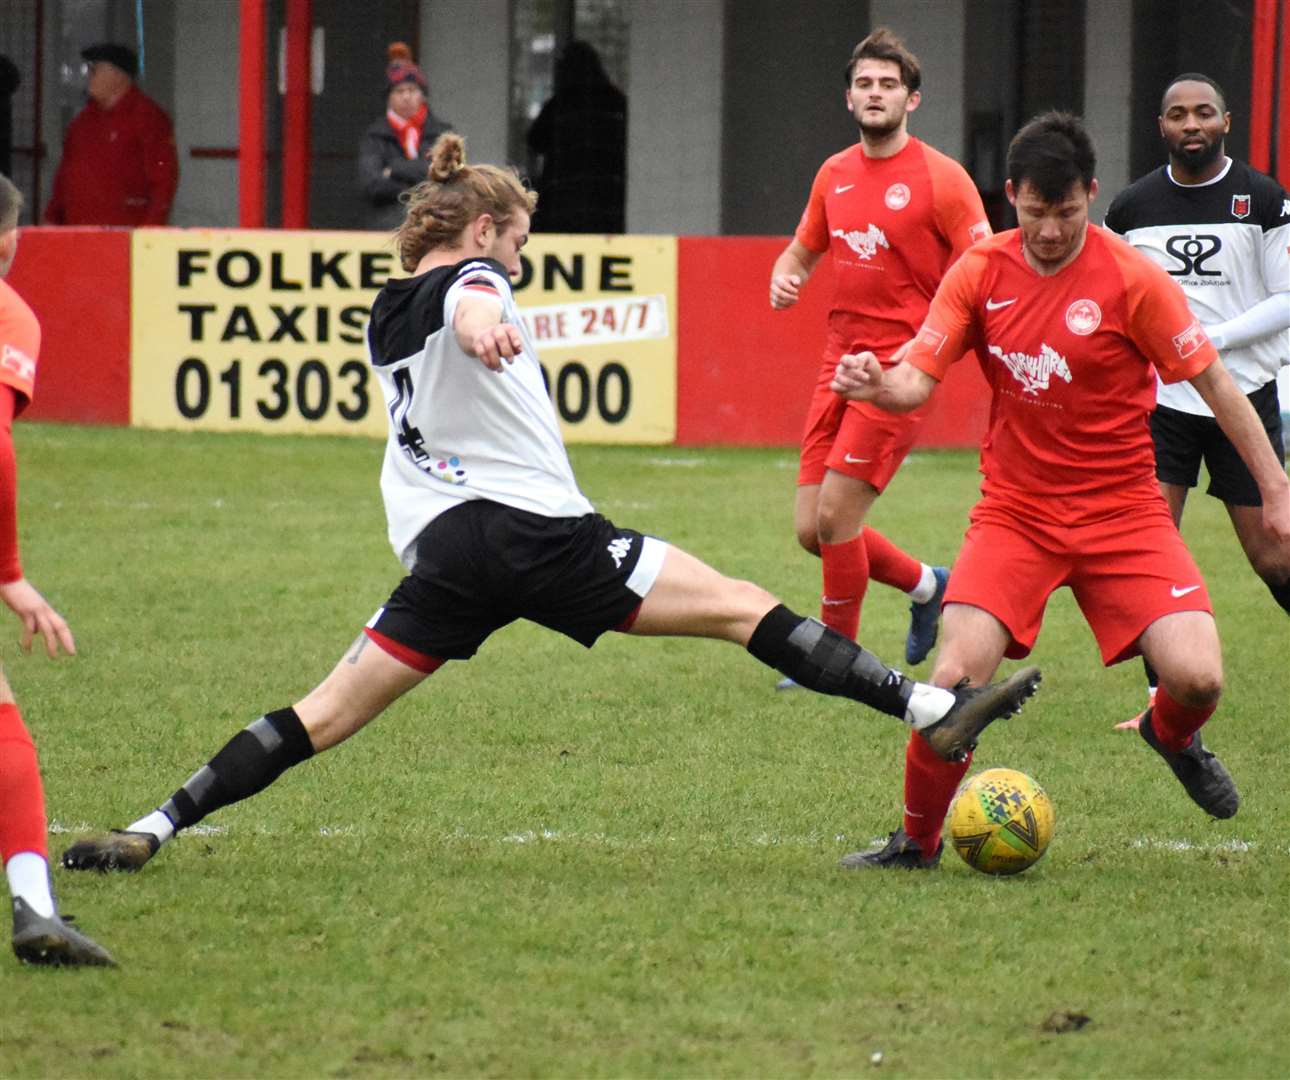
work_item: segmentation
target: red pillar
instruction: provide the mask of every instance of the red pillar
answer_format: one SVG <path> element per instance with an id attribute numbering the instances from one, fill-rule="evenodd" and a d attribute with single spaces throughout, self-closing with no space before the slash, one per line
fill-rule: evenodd
<path id="1" fill-rule="evenodd" d="M 1275 64 L 1277 9 L 1280 0 L 1255 0 L 1253 25 L 1249 162 L 1255 168 L 1266 173 L 1271 171 L 1271 139 L 1275 85 Z"/>
<path id="2" fill-rule="evenodd" d="M 287 0 L 286 27 L 286 90 L 284 104 L 284 117 L 282 210 L 282 227 L 290 229 L 307 229 L 309 214 L 309 185 L 311 85 L 310 64 L 312 13 L 312 0 Z"/>
<path id="3" fill-rule="evenodd" d="M 264 84 L 265 62 L 265 33 L 264 0 L 240 0 L 239 49 L 239 225 L 250 229 L 264 226 L 265 186 Z"/>
<path id="4" fill-rule="evenodd" d="M 1277 104 L 1277 153 L 1276 176 L 1283 187 L 1290 188 L 1290 33 L 1290 0 L 1281 0 L 1279 7 L 1280 35 L 1277 90 L 1275 86 L 1269 90 Z"/>

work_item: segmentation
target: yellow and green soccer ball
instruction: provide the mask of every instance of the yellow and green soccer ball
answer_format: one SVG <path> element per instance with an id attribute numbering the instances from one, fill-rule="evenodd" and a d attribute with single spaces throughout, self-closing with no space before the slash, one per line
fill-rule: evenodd
<path id="1" fill-rule="evenodd" d="M 993 768 L 975 775 L 960 787 L 951 806 L 949 816 L 950 838 L 954 848 L 970 867 L 990 875 L 1011 875 L 1025 870 L 1043 855 L 1053 835 L 1055 820 L 1054 810 L 1048 795 L 1032 778 L 1021 772 L 1005 768 Z"/>

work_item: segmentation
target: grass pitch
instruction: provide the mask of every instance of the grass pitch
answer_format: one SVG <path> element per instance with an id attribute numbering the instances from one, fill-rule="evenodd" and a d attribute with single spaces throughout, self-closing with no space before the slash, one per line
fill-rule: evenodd
<path id="1" fill-rule="evenodd" d="M 1218 503 L 1195 495 L 1184 526 L 1214 594 L 1225 646 L 1228 694 L 1206 737 L 1236 775 L 1245 803 L 1235 820 L 1210 822 L 1135 735 L 1111 730 L 1144 702 L 1138 664 L 1106 670 L 1068 592 L 1054 597 L 1035 656 L 1046 682 L 1023 716 L 988 731 L 973 769 L 1005 764 L 1036 776 L 1057 806 L 1057 835 L 1045 859 L 1016 879 L 987 879 L 948 853 L 936 874 L 841 873 L 835 860 L 882 837 L 899 823 L 904 727 L 844 701 L 772 691 L 776 676 L 728 644 L 608 637 L 592 652 L 530 625 L 508 627 L 469 664 L 451 664 L 357 737 L 177 840 L 136 877 L 54 873 L 62 905 L 119 958 L 119 971 L 47 972 L 0 959 L 0 1076 L 803 1076 L 1270 1077 L 1290 1074 L 1286 994 L 1290 849 L 1285 718 L 1290 694 L 1290 625 L 1248 568 Z M 69 618 L 81 651 L 73 662 L 18 655 L 11 616 L 0 653 L 41 751 L 55 858 L 77 832 L 123 824 L 161 802 L 245 722 L 297 698 L 325 674 L 398 579 L 376 487 L 382 447 L 362 440 L 189 435 L 20 425 L 21 534 L 28 575 Z M 800 611 L 815 611 L 818 567 L 791 539 L 794 456 L 786 451 L 574 448 L 581 485 L 609 517 L 676 542 L 731 574 L 759 580 Z M 915 455 L 875 511 L 874 523 L 924 558 L 951 562 L 978 486 L 973 453 Z M 903 653 L 905 599 L 875 584 L 866 603 L 862 640 L 891 661 Z"/>

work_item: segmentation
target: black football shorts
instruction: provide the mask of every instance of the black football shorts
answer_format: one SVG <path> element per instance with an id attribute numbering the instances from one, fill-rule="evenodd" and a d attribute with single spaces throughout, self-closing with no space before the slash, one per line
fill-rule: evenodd
<path id="1" fill-rule="evenodd" d="M 1151 431 L 1155 448 L 1157 478 L 1162 482 L 1191 488 L 1197 485 L 1202 459 L 1211 477 L 1206 493 L 1230 505 L 1261 506 L 1262 501 L 1257 484 L 1234 447 L 1213 417 L 1196 415 L 1159 405 L 1151 417 Z M 1271 445 L 1284 466 L 1285 453 L 1277 382 L 1273 380 L 1247 397 L 1267 431 Z"/>
<path id="2" fill-rule="evenodd" d="M 461 504 L 435 518 L 416 539 L 416 564 L 368 624 L 369 629 L 424 657 L 468 660 L 491 633 L 517 619 L 528 619 L 591 647 L 602 633 L 625 626 L 658 576 L 667 546 L 663 541 L 617 526 L 597 513 L 573 518 L 551 518 L 480 499 Z"/>

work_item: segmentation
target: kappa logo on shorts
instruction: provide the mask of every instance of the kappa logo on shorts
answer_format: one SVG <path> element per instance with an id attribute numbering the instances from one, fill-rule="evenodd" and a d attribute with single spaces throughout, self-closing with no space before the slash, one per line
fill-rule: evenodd
<path id="1" fill-rule="evenodd" d="M 862 260 L 867 261 L 873 258 L 879 247 L 890 250 L 890 246 L 882 230 L 871 223 L 864 232 L 856 230 L 845 231 L 840 229 L 832 230 L 830 235 L 842 239 L 851 250 Z"/>
<path id="2" fill-rule="evenodd" d="M 616 568 L 621 568 L 622 563 L 629 553 L 633 542 L 632 538 L 626 537 L 618 537 L 611 541 L 607 546 L 607 551 L 613 559 Z"/>
<path id="3" fill-rule="evenodd" d="M 1040 356 L 1032 356 L 1023 352 L 1005 352 L 997 345 L 988 345 L 988 352 L 1002 362 L 1022 386 L 1024 393 L 1038 396 L 1039 390 L 1048 390 L 1051 377 L 1055 376 L 1070 384 L 1072 380 L 1071 372 L 1064 357 L 1045 343 L 1041 343 Z"/>

